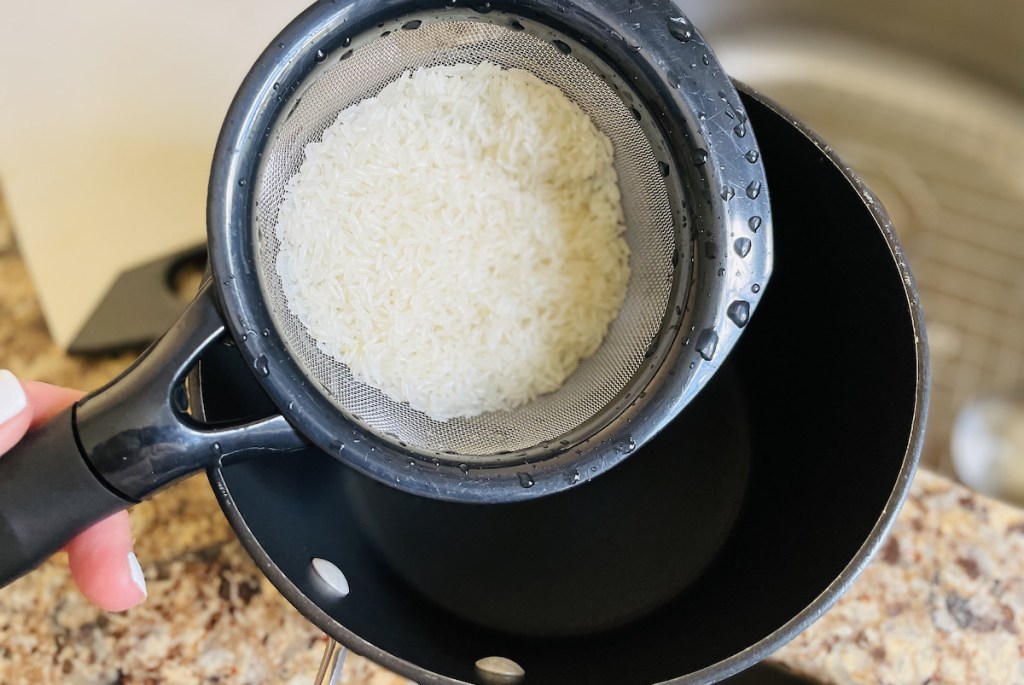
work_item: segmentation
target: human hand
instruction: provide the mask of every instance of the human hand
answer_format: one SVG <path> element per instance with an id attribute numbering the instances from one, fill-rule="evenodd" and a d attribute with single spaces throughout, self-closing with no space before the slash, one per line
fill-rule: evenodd
<path id="1" fill-rule="evenodd" d="M 122 511 L 94 525 L 77 536 L 66 547 L 72 577 L 83 594 L 96 606 L 109 611 L 124 611 L 141 603 L 146 597 L 146 585 L 140 565 L 133 551 L 133 544 L 128 513 Z M 9 371 L 0 370 L 0 457 L 18 443 L 30 428 L 43 423 L 58 414 L 82 396 L 80 392 L 43 383 L 29 381 L 21 382 Z"/>

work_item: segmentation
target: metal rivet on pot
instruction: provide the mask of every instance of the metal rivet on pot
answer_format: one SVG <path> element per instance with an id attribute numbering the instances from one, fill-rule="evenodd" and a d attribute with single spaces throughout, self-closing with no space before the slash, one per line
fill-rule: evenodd
<path id="1" fill-rule="evenodd" d="M 495 684 L 514 683 L 523 679 L 526 671 L 517 663 L 507 658 L 492 656 L 478 660 L 475 665 L 477 670 L 486 682 Z"/>
<path id="2" fill-rule="evenodd" d="M 342 597 L 347 596 L 351 590 L 347 579 L 343 572 L 336 565 L 331 562 L 321 558 L 312 558 L 312 564 L 313 570 L 320 579 L 324 583 L 332 590 Z"/>

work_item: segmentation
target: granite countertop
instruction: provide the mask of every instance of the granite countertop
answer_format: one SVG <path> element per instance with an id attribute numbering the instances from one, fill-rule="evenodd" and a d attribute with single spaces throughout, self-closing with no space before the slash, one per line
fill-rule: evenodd
<path id="1" fill-rule="evenodd" d="M 312 683 L 326 638 L 283 599 L 248 558 L 226 522 L 205 479 L 193 477 L 132 511 L 137 552 L 148 578 L 149 597 L 145 605 L 123 614 L 105 614 L 89 606 L 73 587 L 61 556 L 0 592 L 0 683 L 11 685 L 57 683 L 84 685 L 172 683 L 305 684 Z M 934 473 L 921 471 L 893 532 L 880 554 L 833 609 L 773 658 L 783 666 L 826 683 L 1024 684 L 1024 511 L 982 497 Z M 32 288 L 0 206 L 0 366 L 21 376 L 84 389 L 94 388 L 113 377 L 131 361 L 129 357 L 83 360 L 66 357 L 49 339 Z M 344 682 L 353 685 L 395 685 L 408 682 L 358 657 L 350 657 Z"/>

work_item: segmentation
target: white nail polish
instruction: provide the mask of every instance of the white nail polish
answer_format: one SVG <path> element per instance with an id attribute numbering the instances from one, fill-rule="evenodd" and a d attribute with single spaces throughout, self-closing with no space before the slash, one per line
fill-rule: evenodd
<path id="1" fill-rule="evenodd" d="M 148 596 L 146 583 L 142 568 L 134 552 L 128 552 L 128 561 L 131 578 L 134 583 L 142 593 L 144 597 Z"/>
<path id="2" fill-rule="evenodd" d="M 15 376 L 9 370 L 0 370 L 0 425 L 17 415 L 27 407 L 27 399 L 23 388 Z"/>

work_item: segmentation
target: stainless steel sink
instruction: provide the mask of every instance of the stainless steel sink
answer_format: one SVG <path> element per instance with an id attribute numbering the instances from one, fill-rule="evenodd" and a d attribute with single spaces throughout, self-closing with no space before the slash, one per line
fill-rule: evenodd
<path id="1" fill-rule="evenodd" d="M 974 3 L 926 0 L 839 2 L 815 0 L 707 0 L 683 4 L 685 9 L 707 37 L 731 75 L 761 90 L 818 131 L 875 191 L 889 211 L 905 247 L 922 296 L 932 353 L 933 389 L 923 465 L 953 474 L 949 451 L 950 426 L 961 408 L 974 398 L 992 394 L 1010 396 L 1024 391 L 1024 3 L 1014 0 L 986 0 Z M 883 338 L 870 330 L 863 331 L 864 346 L 873 345 Z M 857 283 L 833 283 L 824 287 L 855 288 Z M 826 218 L 820 230 L 830 230 Z"/>

